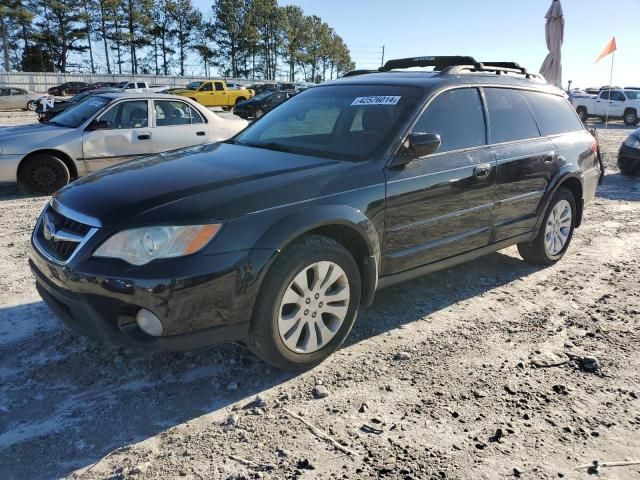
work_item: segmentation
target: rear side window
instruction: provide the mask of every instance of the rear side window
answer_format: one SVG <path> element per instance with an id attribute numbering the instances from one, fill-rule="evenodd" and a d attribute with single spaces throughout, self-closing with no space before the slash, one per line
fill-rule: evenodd
<path id="1" fill-rule="evenodd" d="M 536 92 L 521 92 L 531 107 L 542 135 L 553 135 L 582 130 L 584 129 L 582 123 L 578 118 L 570 104 L 560 96 L 553 95 Z"/>
<path id="2" fill-rule="evenodd" d="M 215 82 L 215 90 L 218 91 L 223 91 L 224 89 L 224 85 L 220 82 Z"/>
<path id="3" fill-rule="evenodd" d="M 491 143 L 499 143 L 539 137 L 540 135 L 538 128 L 528 105 L 519 91 L 501 88 L 485 88 L 484 90 L 488 108 L 491 137 Z"/>
<path id="4" fill-rule="evenodd" d="M 484 113 L 478 91 L 474 88 L 463 88 L 447 91 L 437 96 L 429 105 L 417 122 L 413 129 L 414 132 L 439 134 L 442 142 L 438 152 L 443 152 L 480 146 L 485 145 L 486 141 Z"/>

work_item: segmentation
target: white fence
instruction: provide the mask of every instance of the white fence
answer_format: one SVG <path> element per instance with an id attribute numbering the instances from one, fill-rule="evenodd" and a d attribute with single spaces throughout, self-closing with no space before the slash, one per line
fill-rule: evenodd
<path id="1" fill-rule="evenodd" d="M 67 74 L 57 73 L 33 72 L 0 72 L 0 85 L 4 85 L 18 87 L 37 92 L 45 92 L 51 87 L 70 81 L 80 81 L 90 83 L 103 81 L 118 82 L 128 80 L 146 81 L 148 84 L 173 86 L 183 86 L 192 81 L 206 80 L 214 77 L 192 76 L 149 75 L 115 74 L 111 75 L 107 74 L 71 73 Z M 245 85 L 256 83 L 256 80 L 238 79 L 232 79 L 230 78 L 226 80 Z"/>

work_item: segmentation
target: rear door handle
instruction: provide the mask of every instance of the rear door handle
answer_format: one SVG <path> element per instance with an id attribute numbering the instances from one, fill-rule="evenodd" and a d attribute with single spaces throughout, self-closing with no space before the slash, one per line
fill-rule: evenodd
<path id="1" fill-rule="evenodd" d="M 491 165 L 489 164 L 480 164 L 476 166 L 475 166 L 473 171 L 473 175 L 476 177 L 480 178 L 484 178 L 488 177 L 491 170 Z"/>
<path id="2" fill-rule="evenodd" d="M 196 132 L 196 135 L 199 136 L 204 136 L 205 134 L 205 132 L 203 131 L 200 131 Z"/>
<path id="3" fill-rule="evenodd" d="M 140 140 L 150 140 L 151 138 L 151 134 L 141 134 L 136 137 Z"/>

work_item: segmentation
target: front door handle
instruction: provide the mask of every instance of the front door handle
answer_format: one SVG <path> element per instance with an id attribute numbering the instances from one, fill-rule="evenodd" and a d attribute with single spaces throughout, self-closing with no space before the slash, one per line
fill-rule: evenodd
<path id="1" fill-rule="evenodd" d="M 474 167 L 473 174 L 475 177 L 480 178 L 484 178 L 488 177 L 491 170 L 491 165 L 487 163 L 483 164 L 480 164 Z"/>
<path id="2" fill-rule="evenodd" d="M 205 132 L 203 131 L 200 131 L 196 132 L 196 135 L 199 136 L 204 136 L 205 134 Z"/>
<path id="3" fill-rule="evenodd" d="M 151 138 L 151 134 L 141 134 L 136 137 L 140 140 L 150 140 Z"/>

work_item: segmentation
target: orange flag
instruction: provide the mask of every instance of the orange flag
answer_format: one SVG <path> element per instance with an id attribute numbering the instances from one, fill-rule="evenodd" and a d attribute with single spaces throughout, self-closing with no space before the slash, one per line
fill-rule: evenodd
<path id="1" fill-rule="evenodd" d="M 594 63 L 596 63 L 606 56 L 612 53 L 617 50 L 616 40 L 615 39 L 615 35 L 608 43 L 607 45 L 598 57 Z"/>

